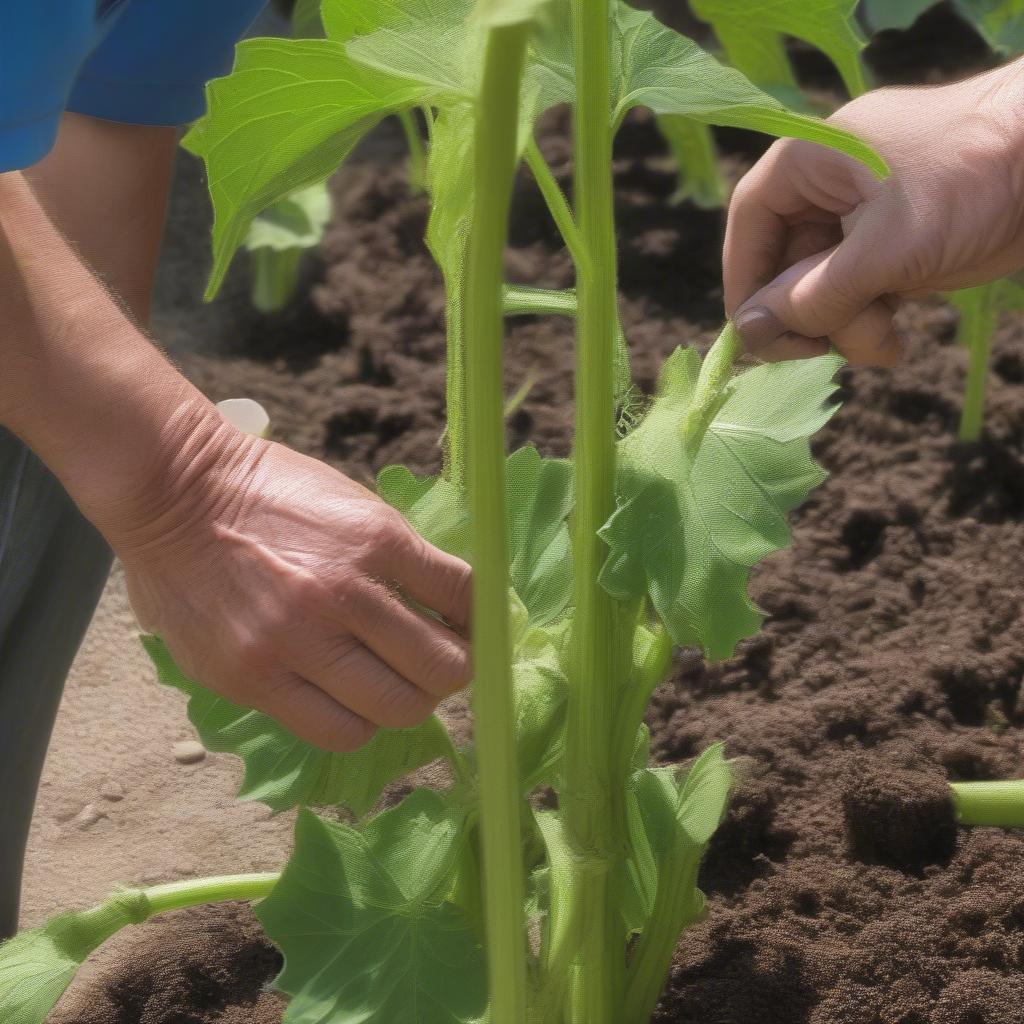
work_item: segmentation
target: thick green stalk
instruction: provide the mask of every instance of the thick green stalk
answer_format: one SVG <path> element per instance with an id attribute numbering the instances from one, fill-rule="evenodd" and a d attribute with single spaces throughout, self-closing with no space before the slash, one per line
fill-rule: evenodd
<path id="1" fill-rule="evenodd" d="M 951 787 L 958 822 L 965 825 L 1004 827 L 1024 827 L 1024 780 L 1005 780 L 962 783 L 952 783 Z"/>
<path id="2" fill-rule="evenodd" d="M 696 886 L 703 850 L 688 844 L 674 846 L 666 855 L 660 869 L 653 913 L 632 956 L 625 999 L 625 1024 L 648 1024 L 665 985 L 680 934 L 689 925 L 700 919 L 704 906 L 703 898 Z"/>
<path id="3" fill-rule="evenodd" d="M 225 876 L 163 884 L 143 891 L 149 902 L 151 915 L 203 904 L 230 901 L 248 901 L 261 899 L 269 895 L 281 876 L 277 873 L 254 874 Z"/>
<path id="4" fill-rule="evenodd" d="M 493 1024 L 523 1024 L 526 1018 L 527 998 L 519 781 L 514 730 L 505 502 L 505 455 L 502 364 L 503 330 L 503 262 L 513 181 L 517 161 L 516 140 L 520 85 L 529 26 L 513 25 L 492 28 L 488 38 L 475 133 L 475 207 L 470 236 L 466 300 L 466 384 L 468 421 L 468 473 L 474 576 L 473 626 L 474 705 L 480 788 L 483 889 Z"/>
<path id="5" fill-rule="evenodd" d="M 977 441 L 981 435 L 984 419 L 985 397 L 990 355 L 991 340 L 995 329 L 997 317 L 994 305 L 994 285 L 986 285 L 958 292 L 954 302 L 962 315 L 957 337 L 958 342 L 966 348 L 969 354 L 968 370 L 963 408 L 959 428 L 959 438 L 963 441 Z"/>
<path id="6" fill-rule="evenodd" d="M 616 252 L 612 179 L 612 131 L 610 123 L 609 16 L 607 4 L 594 0 L 573 0 L 572 13 L 577 98 L 574 113 L 575 191 L 576 219 L 587 255 L 578 269 L 576 408 L 574 465 L 576 506 L 573 527 L 574 575 L 574 613 L 563 799 L 566 821 L 580 861 L 572 896 L 573 912 L 583 916 L 577 969 L 569 1000 L 571 1024 L 619 1024 L 624 970 L 624 937 L 612 893 L 613 867 L 626 854 L 624 779 L 613 778 L 612 763 L 619 691 L 628 670 L 629 652 L 616 602 L 603 590 L 598 577 L 608 552 L 597 533 L 614 512 L 617 295 Z"/>

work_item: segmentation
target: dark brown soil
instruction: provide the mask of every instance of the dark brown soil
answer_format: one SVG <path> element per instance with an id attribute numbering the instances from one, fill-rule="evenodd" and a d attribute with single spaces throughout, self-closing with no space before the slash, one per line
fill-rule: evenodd
<path id="1" fill-rule="evenodd" d="M 658 692 L 650 714 L 656 756 L 666 761 L 687 759 L 718 738 L 748 761 L 748 776 L 702 872 L 710 916 L 685 936 L 657 1022 L 700 1024 L 1024 1024 L 1024 834 L 953 828 L 945 781 L 1024 776 L 1024 318 L 1006 318 L 996 341 L 986 438 L 972 447 L 953 442 L 966 361 L 953 342 L 954 314 L 936 303 L 905 311 L 905 362 L 896 372 L 842 371 L 843 407 L 815 444 L 831 478 L 794 517 L 794 545 L 759 568 L 752 589 L 769 616 L 765 629 L 728 662 L 711 666 L 685 651 L 673 680 Z M 343 171 L 337 189 L 338 213 L 324 247 L 326 271 L 308 306 L 240 333 L 234 351 L 181 355 L 185 368 L 215 399 L 245 392 L 267 404 L 279 438 L 367 480 L 390 461 L 424 471 L 438 468 L 443 394 L 442 297 L 437 273 L 422 245 L 426 203 L 407 194 L 401 169 L 363 164 Z M 622 310 L 640 386 L 650 388 L 662 358 L 678 344 L 707 343 L 720 323 L 719 217 L 666 203 L 673 177 L 651 126 L 640 120 L 622 134 L 616 164 L 622 259 Z M 258 990 L 273 975 L 275 959 L 244 918 L 213 912 L 176 919 L 112 979 L 85 1024 L 277 1022 L 281 1004 Z M 564 321 L 517 322 L 508 340 L 508 391 L 531 380 L 529 395 L 510 420 L 510 443 L 533 440 L 547 453 L 565 454 L 570 438 L 572 334 Z M 519 281 L 568 286 L 571 269 L 538 198 L 525 182 L 517 199 L 510 275 Z M 567 145 L 554 124 L 543 145 L 560 176 L 566 174 Z"/>

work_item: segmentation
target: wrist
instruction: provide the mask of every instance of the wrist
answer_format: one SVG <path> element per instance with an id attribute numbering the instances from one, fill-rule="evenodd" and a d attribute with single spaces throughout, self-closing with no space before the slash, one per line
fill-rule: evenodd
<path id="1" fill-rule="evenodd" d="M 260 458 L 266 442 L 246 435 L 227 422 L 210 402 L 197 392 L 182 396 L 153 435 L 144 472 L 128 477 L 118 472 L 119 483 L 108 487 L 102 502 L 84 510 L 122 560 L 128 561 L 156 547 L 167 547 L 192 536 L 202 525 L 231 514 L 232 504 Z"/>

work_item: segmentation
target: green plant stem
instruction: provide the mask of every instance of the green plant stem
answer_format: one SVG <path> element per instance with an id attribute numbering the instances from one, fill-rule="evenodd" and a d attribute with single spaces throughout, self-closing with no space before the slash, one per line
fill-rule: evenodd
<path id="1" fill-rule="evenodd" d="M 709 350 L 703 362 L 693 397 L 682 427 L 687 449 L 692 456 L 699 449 L 706 433 L 725 398 L 734 363 L 742 348 L 742 342 L 733 324 L 730 320 Z"/>
<path id="2" fill-rule="evenodd" d="M 648 1024 L 656 1007 L 667 978 L 679 937 L 686 927 L 700 919 L 704 908 L 703 899 L 696 886 L 702 851 L 687 844 L 673 846 L 667 853 L 660 869 L 652 916 L 646 926 L 631 959 L 624 1005 L 626 1009 L 625 1024 Z"/>
<path id="3" fill-rule="evenodd" d="M 951 787 L 958 823 L 965 825 L 1004 827 L 1024 827 L 1024 780 L 1006 780 L 960 783 L 952 783 Z"/>
<path id="4" fill-rule="evenodd" d="M 150 903 L 152 915 L 202 904 L 231 901 L 247 901 L 261 899 L 268 895 L 281 876 L 277 873 L 252 874 L 225 876 L 163 884 L 143 891 Z"/>
<path id="5" fill-rule="evenodd" d="M 259 900 L 267 896 L 280 878 L 278 873 L 215 877 L 171 883 L 144 889 L 121 888 L 99 905 L 75 914 L 74 934 L 89 948 L 95 949 L 127 924 L 139 924 L 158 914 L 178 909 L 218 902 Z"/>
<path id="6" fill-rule="evenodd" d="M 289 302 L 296 288 L 303 250 L 299 248 L 280 249 L 264 246 L 251 251 L 250 258 L 252 262 L 251 289 L 251 299 L 254 307 L 261 312 L 267 313 L 279 311 Z"/>
<path id="7" fill-rule="evenodd" d="M 663 115 L 657 119 L 658 125 L 671 151 L 677 168 L 678 178 L 677 187 L 670 200 L 673 205 L 689 200 L 701 209 L 721 209 L 726 203 L 728 190 L 719 166 L 713 137 L 710 126 L 681 115 Z"/>
<path id="8" fill-rule="evenodd" d="M 457 487 L 465 487 L 467 454 L 466 447 L 467 424 L 466 363 L 465 329 L 463 310 L 463 297 L 457 282 L 449 281 L 446 274 L 446 426 L 444 440 L 444 477 Z"/>
<path id="9" fill-rule="evenodd" d="M 563 801 L 566 822 L 580 861 L 571 898 L 573 912 L 582 916 L 581 945 L 569 998 L 571 1024 L 619 1024 L 624 976 L 624 935 L 612 892 L 613 867 L 626 854 L 625 779 L 613 779 L 611 770 L 618 694 L 631 655 L 623 641 L 623 623 L 615 603 L 599 583 L 599 574 L 608 552 L 598 533 L 614 511 L 617 296 L 616 251 L 612 181 L 612 132 L 609 121 L 610 71 L 608 5 L 590 0 L 572 0 L 572 18 L 577 96 L 574 110 L 575 198 L 577 221 L 587 256 L 578 268 L 576 407 L 574 466 L 576 507 L 573 526 L 574 578 L 574 618 L 569 660 L 570 696 L 567 723 Z"/>
<path id="10" fill-rule="evenodd" d="M 992 336 L 995 329 L 997 316 L 993 300 L 994 295 L 993 286 L 985 285 L 957 293 L 955 297 L 961 320 L 957 335 L 957 341 L 968 350 L 969 360 L 963 408 L 959 426 L 959 438 L 963 441 L 977 441 L 981 436 L 984 419 L 985 399 Z"/>
<path id="11" fill-rule="evenodd" d="M 535 139 L 532 135 L 527 142 L 524 154 L 526 162 L 534 177 L 555 223 L 578 270 L 587 258 L 586 252 L 577 223 L 563 191 L 556 180 Z"/>
<path id="12" fill-rule="evenodd" d="M 473 615 L 474 703 L 480 789 L 483 890 L 491 1001 L 490 1020 L 495 1024 L 524 1024 L 527 1009 L 526 954 L 523 908 L 524 886 L 521 852 L 521 804 L 514 730 L 505 503 L 505 457 L 502 364 L 503 330 L 503 257 L 517 154 L 515 145 L 520 86 L 529 26 L 513 25 L 492 28 L 488 38 L 475 133 L 475 207 L 470 234 L 466 294 L 468 470 L 474 576 Z"/>
<path id="13" fill-rule="evenodd" d="M 409 151 L 409 182 L 411 190 L 416 193 L 421 193 L 425 191 L 427 178 L 426 169 L 426 154 L 419 128 L 412 110 L 401 110 L 398 115 L 407 143 Z"/>

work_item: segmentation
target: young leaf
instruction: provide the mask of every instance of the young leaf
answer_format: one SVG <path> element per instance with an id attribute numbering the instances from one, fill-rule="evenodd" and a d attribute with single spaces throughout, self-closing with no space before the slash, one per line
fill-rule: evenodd
<path id="1" fill-rule="evenodd" d="M 97 907 L 83 912 L 61 914 L 51 919 L 41 928 L 21 933 L 0 946 L 0 1018 L 6 1024 L 43 1024 L 87 956 L 123 927 L 143 921 L 150 915 L 145 895 L 137 891 L 124 890 Z"/>
<path id="2" fill-rule="evenodd" d="M 381 730 L 366 746 L 350 754 L 328 753 L 297 738 L 265 714 L 230 703 L 184 675 L 159 637 L 144 636 L 141 641 L 155 665 L 160 682 L 184 692 L 189 698 L 188 715 L 208 750 L 235 754 L 243 759 L 246 773 L 238 797 L 261 801 L 278 812 L 302 805 L 318 806 L 343 805 L 359 817 L 365 814 L 374 806 L 386 786 L 417 768 L 450 754 L 450 742 L 441 722 L 433 717 L 415 728 L 404 730 Z"/>
<path id="3" fill-rule="evenodd" d="M 320 14 L 321 0 L 296 0 L 291 19 L 291 33 L 294 38 L 321 38 L 324 34 L 324 29 Z"/>
<path id="4" fill-rule="evenodd" d="M 270 937 L 282 950 L 286 962 L 276 986 L 293 997 L 284 1020 L 289 1024 L 477 1024 L 483 1019 L 487 1001 L 484 953 L 474 932 L 457 907 L 437 895 L 447 890 L 466 834 L 465 812 L 428 790 L 419 790 L 360 830 L 322 820 L 306 810 L 297 820 L 294 852 L 275 890 L 256 910 Z"/>
<path id="5" fill-rule="evenodd" d="M 239 44 L 233 73 L 210 83 L 207 88 L 208 112 L 190 131 L 183 144 L 206 162 L 215 216 L 213 234 L 214 264 L 206 296 L 217 292 L 232 256 L 242 241 L 254 216 L 288 194 L 326 180 L 337 168 L 371 126 L 387 114 L 420 102 L 429 91 L 422 83 L 403 80 L 355 63 L 346 55 L 344 45 L 327 39 L 292 40 L 254 39 Z"/>
<path id="6" fill-rule="evenodd" d="M 734 67 L 763 85 L 791 83 L 793 77 L 760 80 L 757 69 L 762 66 L 762 41 L 766 35 L 791 36 L 801 39 L 825 53 L 839 71 L 850 94 L 856 96 L 866 90 L 859 56 L 866 43 L 855 22 L 857 0 L 692 0 L 694 14 L 712 25 L 725 46 L 729 61 Z"/>
<path id="7" fill-rule="evenodd" d="M 810 116 L 796 113 L 755 86 L 736 69 L 722 65 L 688 38 L 668 29 L 647 13 L 634 10 L 618 0 L 613 0 L 612 52 L 612 124 L 617 127 L 631 108 L 644 105 L 658 115 L 682 115 L 704 123 L 742 128 L 780 136 L 791 136 L 827 145 L 862 161 L 880 177 L 888 173 L 885 163 L 872 149 L 851 134 Z M 531 79 L 540 96 L 542 108 L 573 99 L 571 35 L 566 30 L 564 9 L 558 8 L 560 16 L 548 30 L 538 32 Z"/>
<path id="8" fill-rule="evenodd" d="M 746 594 L 749 571 L 758 561 L 790 543 L 786 517 L 825 476 L 811 457 L 809 439 L 835 412 L 826 402 L 835 389 L 832 378 L 842 362 L 838 356 L 760 366 L 738 375 L 693 458 L 687 452 L 681 429 L 700 371 L 700 359 L 693 349 L 679 349 L 666 361 L 656 400 L 638 428 L 620 442 L 617 510 L 600 533 L 612 549 L 600 579 L 609 592 L 622 600 L 648 595 L 677 645 L 700 644 L 712 659 L 729 658 L 739 640 L 757 631 L 763 617 Z"/>
<path id="9" fill-rule="evenodd" d="M 506 463 L 507 482 L 510 571 L 511 584 L 527 608 L 532 622 L 538 626 L 554 622 L 565 610 L 571 590 L 570 550 L 566 521 L 572 505 L 570 466 L 563 460 L 542 459 L 533 446 L 526 446 L 509 456 Z M 463 492 L 441 476 L 418 481 L 404 466 L 386 467 L 378 477 L 378 494 L 402 513 L 419 533 L 436 546 L 464 558 L 468 553 L 468 513 Z"/>

